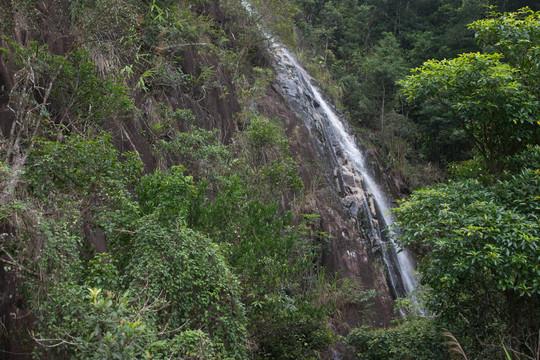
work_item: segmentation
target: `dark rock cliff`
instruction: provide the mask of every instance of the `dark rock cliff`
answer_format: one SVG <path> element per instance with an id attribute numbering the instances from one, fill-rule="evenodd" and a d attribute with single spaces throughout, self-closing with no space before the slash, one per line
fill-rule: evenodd
<path id="1" fill-rule="evenodd" d="M 332 185 L 333 176 L 320 158 L 304 122 L 295 115 L 278 86 L 270 84 L 265 91 L 265 96 L 255 104 L 259 112 L 269 118 L 280 118 L 290 142 L 290 148 L 293 156 L 300 165 L 300 173 L 306 189 L 305 201 L 293 209 L 294 213 L 319 213 L 321 217 L 318 227 L 330 236 L 330 244 L 324 255 L 324 264 L 334 273 L 358 282 L 362 289 L 376 289 L 378 294 L 372 307 L 366 309 L 357 304 L 343 303 L 340 311 L 342 316 L 330 325 L 338 332 L 344 334 L 352 327 L 367 323 L 377 326 L 388 325 L 392 316 L 393 300 L 389 293 L 384 274 L 368 255 L 363 238 L 341 204 Z M 112 133 L 116 148 L 122 151 L 137 151 L 144 163 L 146 172 L 151 172 L 159 166 L 148 133 L 160 103 L 164 104 L 170 109 L 191 109 L 197 126 L 207 129 L 220 129 L 223 143 L 229 143 L 241 126 L 237 118 L 241 110 L 238 91 L 230 75 L 221 63 L 217 55 L 205 50 L 205 45 L 195 44 L 182 47 L 178 57 L 183 72 L 197 79 L 206 68 L 213 68 L 215 85 L 199 91 L 188 90 L 181 84 L 175 84 L 159 91 L 151 97 L 141 93 L 135 94 L 135 105 L 139 112 L 116 118 L 107 119 L 102 126 Z M 47 44 L 54 54 L 63 55 L 78 45 L 79 35 L 70 22 L 69 1 L 55 0 L 43 0 L 31 9 L 35 14 L 36 23 L 31 26 L 20 15 L 16 5 L 10 0 L 0 0 L 3 17 L 10 19 L 12 23 L 3 26 L 2 35 L 8 35 L 21 44 L 36 41 L 41 44 Z M 0 359 L 21 359 L 30 357 L 16 353 L 25 353 L 26 345 L 7 340 L 15 329 L 31 326 L 31 319 L 23 315 L 28 313 L 16 289 L 19 280 L 13 277 L 0 266 L 0 348 L 5 349 L 0 354 Z M 14 76 L 15 66 L 0 55 L 0 122 L 3 138 L 12 136 L 14 112 L 8 105 L 8 95 L 17 80 Z M 216 0 L 196 6 L 192 10 L 211 18 L 217 23 L 225 23 L 233 21 L 224 14 Z M 102 234 L 87 228 L 88 236 L 99 250 L 106 241 Z M 254 57 L 257 66 L 271 68 L 270 57 L 259 48 L 260 53 Z M 281 199 L 281 208 L 289 208 L 289 199 Z M 2 253 L 3 265 L 10 264 L 10 259 Z M 9 233 L 12 229 L 0 227 L 0 233 Z M 182 130 L 183 123 L 172 124 L 178 130 Z M 5 46 L 5 40 L 0 40 L 0 46 Z"/>

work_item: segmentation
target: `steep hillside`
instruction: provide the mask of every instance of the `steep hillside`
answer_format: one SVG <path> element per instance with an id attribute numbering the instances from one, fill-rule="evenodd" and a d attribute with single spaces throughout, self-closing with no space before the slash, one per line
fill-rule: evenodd
<path id="1" fill-rule="evenodd" d="M 2 186 L 0 197 L 1 256 L 0 277 L 1 359 L 178 358 L 203 359 L 230 358 L 300 359 L 329 356 L 336 337 L 359 325 L 388 325 L 393 305 L 381 267 L 373 264 L 353 223 L 348 220 L 331 186 L 332 177 L 318 157 L 304 123 L 294 115 L 277 86 L 264 38 L 238 1 L 155 1 L 151 3 L 132 0 L 54 1 L 1 0 L 0 117 L 2 130 L 0 179 Z M 347 252 L 352 251 L 359 255 L 353 262 Z"/>
<path id="2" fill-rule="evenodd" d="M 301 10 L 297 19 L 305 63 L 321 82 L 328 93 L 343 104 L 341 108 L 365 144 L 376 146 L 385 164 L 391 167 L 398 186 L 411 192 L 390 214 L 396 233 L 395 243 L 417 253 L 418 285 L 407 300 L 397 301 L 404 321 L 385 329 L 356 328 L 346 338 L 358 359 L 539 359 L 540 299 L 539 172 L 540 116 L 540 15 L 538 2 L 488 0 L 472 1 L 404 1 L 294 0 Z M 335 154 L 346 168 L 357 156 L 347 156 L 343 163 L 341 154 Z M 341 136 L 338 145 L 349 139 Z"/>

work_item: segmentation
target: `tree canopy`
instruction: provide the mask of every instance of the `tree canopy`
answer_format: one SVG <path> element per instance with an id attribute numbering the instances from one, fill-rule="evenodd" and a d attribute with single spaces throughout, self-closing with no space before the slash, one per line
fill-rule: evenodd
<path id="1" fill-rule="evenodd" d="M 473 144 L 476 152 L 471 159 L 453 165 L 448 172 L 450 178 L 447 182 L 415 191 L 394 210 L 402 244 L 414 248 L 420 254 L 419 267 L 421 282 L 429 290 L 428 309 L 438 314 L 445 325 L 462 336 L 469 351 L 484 357 L 500 356 L 506 350 L 530 360 L 536 357 L 538 346 L 540 295 L 540 157 L 540 120 L 536 54 L 540 45 L 540 14 L 524 9 L 515 13 L 492 13 L 491 18 L 471 24 L 486 52 L 463 54 L 452 60 L 430 60 L 401 83 L 409 100 L 430 109 L 440 117 L 461 128 Z"/>
<path id="2" fill-rule="evenodd" d="M 520 80 L 521 71 L 501 61 L 502 55 L 496 54 L 467 53 L 450 60 L 432 60 L 425 62 L 423 66 L 414 70 L 415 74 L 400 82 L 409 100 L 431 107 L 440 116 L 455 122 L 465 133 L 477 151 L 484 159 L 493 173 L 502 169 L 504 156 L 513 155 L 528 144 L 537 142 L 540 135 L 540 126 L 537 122 L 539 106 L 538 99 L 530 93 L 530 89 Z"/>
<path id="3" fill-rule="evenodd" d="M 540 99 L 538 92 L 538 58 L 540 14 L 524 9 L 516 13 L 504 14 L 492 13 L 490 19 L 476 21 L 469 26 L 475 31 L 480 43 L 488 50 L 492 47 L 501 52 L 466 53 L 449 60 L 429 60 L 400 83 L 403 87 L 403 91 L 410 102 L 429 109 L 432 117 L 436 116 L 447 119 L 464 132 L 474 148 L 487 164 L 490 171 L 494 173 L 503 170 L 504 156 L 510 156 L 525 148 L 527 144 L 535 144 L 540 142 Z"/>

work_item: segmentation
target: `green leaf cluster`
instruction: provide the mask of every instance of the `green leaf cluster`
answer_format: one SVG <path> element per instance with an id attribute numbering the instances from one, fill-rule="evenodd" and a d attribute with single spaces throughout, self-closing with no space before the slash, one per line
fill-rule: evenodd
<path id="1" fill-rule="evenodd" d="M 514 13 L 492 14 L 493 18 L 474 22 L 469 26 L 475 30 L 480 41 L 488 50 L 493 47 L 501 53 L 466 53 L 450 60 L 430 60 L 400 83 L 403 87 L 403 91 L 410 101 L 429 109 L 429 116 L 445 119 L 454 127 L 458 127 L 464 132 L 473 148 L 483 159 L 493 174 L 502 171 L 504 157 L 515 154 L 525 148 L 527 144 L 537 144 L 540 138 L 540 129 L 538 119 L 540 101 L 537 81 L 538 71 L 533 59 L 540 43 L 538 14 L 526 9 Z"/>
<path id="2" fill-rule="evenodd" d="M 396 360 L 407 359 L 430 360 L 442 360 L 451 358 L 439 327 L 430 318 L 424 319 L 413 319 L 405 321 L 403 323 L 388 329 L 378 329 L 374 330 L 367 327 L 361 327 L 353 330 L 347 337 L 347 343 L 352 347 L 357 359 L 374 360 Z"/>
<path id="3" fill-rule="evenodd" d="M 504 157 L 515 153 L 529 143 L 534 142 L 538 136 L 538 125 L 535 120 L 538 109 L 538 101 L 519 80 L 519 70 L 505 63 L 500 62 L 501 54 L 490 54 L 470 53 L 461 55 L 455 59 L 438 61 L 432 60 L 425 62 L 422 68 L 415 69 L 415 73 L 400 83 L 411 102 L 428 102 L 434 106 L 439 116 L 450 118 L 459 125 L 492 172 L 498 171 L 502 165 L 501 161 Z"/>
<path id="4" fill-rule="evenodd" d="M 535 315 L 540 297 L 540 268 L 538 260 L 540 256 L 539 202 L 540 174 L 537 169 L 528 165 L 537 163 L 538 145 L 510 160 L 515 164 L 521 164 L 522 168 L 486 182 L 484 178 L 465 177 L 416 191 L 394 211 L 400 231 L 400 241 L 405 245 L 420 249 L 423 254 L 419 264 L 421 282 L 433 290 L 427 306 L 473 340 L 474 334 L 485 341 L 493 341 L 499 336 L 507 337 L 508 332 L 516 337 L 508 339 L 510 346 L 522 350 L 528 346 L 528 337 L 539 328 Z M 480 352 L 488 349 L 476 348 Z"/>
<path id="5" fill-rule="evenodd" d="M 43 274 L 47 277 L 29 277 L 24 286 L 29 304 L 39 310 L 38 335 L 35 339 L 39 353 L 84 359 L 93 358 L 122 358 L 171 356 L 191 347 L 184 345 L 171 349 L 171 344 L 193 343 L 194 339 L 181 337 L 184 331 L 199 331 L 207 352 L 219 358 L 244 358 L 246 353 L 246 322 L 244 306 L 240 301 L 239 284 L 217 245 L 198 232 L 186 227 L 187 216 L 197 199 L 187 197 L 196 191 L 192 179 L 183 175 L 183 168 L 174 168 L 168 173 L 159 172 L 140 178 L 141 162 L 128 153 L 121 162 L 108 137 L 92 139 L 70 136 L 62 142 L 41 142 L 29 161 L 30 169 L 26 174 L 29 196 L 24 216 L 36 216 L 39 220 L 37 225 L 23 227 L 17 236 L 10 238 L 9 252 L 33 273 Z M 108 236 L 108 252 L 94 255 L 88 235 L 98 229 Z M 85 289 L 92 287 L 90 303 L 85 298 Z M 136 179 L 135 199 L 128 190 Z M 32 204 L 33 199 L 40 199 L 44 208 Z M 17 214 L 8 211 L 3 219 Z M 103 292 L 107 292 L 106 298 L 98 295 Z"/>

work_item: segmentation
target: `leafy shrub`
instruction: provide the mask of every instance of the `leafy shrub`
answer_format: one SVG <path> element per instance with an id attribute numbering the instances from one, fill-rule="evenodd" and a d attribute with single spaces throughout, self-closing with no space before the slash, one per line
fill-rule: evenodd
<path id="1" fill-rule="evenodd" d="M 175 166 L 167 171 L 162 171 L 158 170 L 151 174 L 142 177 L 136 187 L 136 192 L 140 208 L 143 214 L 154 214 L 162 224 L 184 223 L 191 217 L 193 212 L 204 194 L 198 190 L 193 181 L 192 177 L 184 175 L 185 168 L 179 166 Z"/>
<path id="2" fill-rule="evenodd" d="M 105 198 L 114 198 L 124 191 L 126 185 L 135 181 L 142 171 L 142 164 L 137 154 L 128 152 L 121 155 L 113 148 L 110 135 L 106 135 L 92 139 L 84 138 L 78 135 L 66 136 L 63 142 L 47 141 L 39 141 L 30 156 L 28 170 L 25 177 L 33 194 L 40 196 L 46 196 L 58 192 L 70 193 L 79 196 L 85 196 L 93 193 Z M 125 161 L 119 161 L 119 157 Z"/>
<path id="3" fill-rule="evenodd" d="M 219 360 L 229 358 L 222 354 L 219 349 L 208 334 L 201 330 L 185 330 L 176 335 L 170 341 L 163 341 L 153 345 L 155 349 L 154 353 L 163 354 L 163 360 L 172 358 L 170 357 L 180 358 L 184 360 Z M 156 359 L 161 359 L 161 357 L 156 357 Z"/>
<path id="4" fill-rule="evenodd" d="M 324 324 L 326 317 L 324 309 L 313 306 L 305 299 L 294 299 L 284 294 L 266 295 L 264 301 L 254 303 L 251 316 L 257 321 L 252 324 L 251 333 L 259 341 L 255 359 L 274 359 L 278 360 L 293 359 L 314 359 L 333 342 L 333 336 Z"/>
<path id="5" fill-rule="evenodd" d="M 51 90 L 51 96 L 54 102 L 55 109 L 59 110 L 56 116 L 56 122 L 62 125 L 78 129 L 83 134 L 87 124 L 100 124 L 108 117 L 123 114 L 133 109 L 134 105 L 128 94 L 127 88 L 120 84 L 112 78 L 102 78 L 97 76 L 94 63 L 87 61 L 89 54 L 81 51 L 75 51 L 67 56 L 67 62 L 64 57 L 48 55 L 51 57 L 45 59 L 50 65 L 43 70 L 47 73 L 54 73 L 59 70 L 58 76 Z"/>
<path id="6" fill-rule="evenodd" d="M 515 173 L 513 174 L 520 172 L 522 168 L 527 168 L 535 170 L 540 168 L 540 145 L 529 145 L 525 150 L 513 156 L 506 159 L 506 172 Z"/>
<path id="7" fill-rule="evenodd" d="M 246 352 L 245 331 L 245 319 L 243 305 L 239 302 L 238 283 L 219 253 L 218 247 L 206 238 L 195 232 L 186 228 L 162 227 L 156 215 L 152 214 L 142 218 L 133 238 L 133 245 L 126 263 L 124 282 L 129 289 L 144 289 L 144 297 L 149 303 L 161 298 L 167 301 L 158 313 L 161 326 L 169 325 L 171 329 L 179 329 L 186 326 L 191 329 L 201 329 L 208 333 L 213 342 L 219 347 L 220 351 L 232 358 L 242 358 Z"/>
<path id="8" fill-rule="evenodd" d="M 168 172 L 159 171 L 143 177 L 137 186 L 136 191 L 140 206 L 140 217 L 129 231 L 130 235 L 116 234 L 112 240 L 115 245 L 115 254 L 124 270 L 123 282 L 127 289 L 145 288 L 145 299 L 152 301 L 161 298 L 166 302 L 159 313 L 160 325 L 167 319 L 168 326 L 174 329 L 186 326 L 191 330 L 202 329 L 217 347 L 216 351 L 225 356 L 235 358 L 244 356 L 246 350 L 245 335 L 245 318 L 243 306 L 239 300 L 238 282 L 224 261 L 217 246 L 201 234 L 186 227 L 200 207 L 200 196 L 204 195 L 195 186 L 191 177 L 185 176 L 183 167 L 174 167 Z"/>
<path id="9" fill-rule="evenodd" d="M 102 122 L 105 118 L 131 110 L 133 106 L 132 100 L 128 96 L 127 89 L 111 78 L 99 78 L 96 73 L 95 64 L 87 60 L 89 54 L 80 50 L 71 52 L 63 56 L 53 54 L 47 45 L 40 45 L 36 42 L 30 42 L 24 47 L 7 37 L 3 37 L 7 44 L 7 48 L 0 48 L 0 52 L 7 53 L 6 60 L 12 62 L 18 69 L 18 76 L 25 79 L 11 90 L 15 98 L 19 97 L 26 102 L 36 104 L 40 101 L 24 95 L 23 92 L 28 92 L 37 88 L 46 89 L 40 95 L 51 102 L 47 104 L 39 104 L 40 115 L 55 121 L 41 125 L 54 134 L 58 134 L 66 129 L 76 130 L 80 133 L 84 133 L 94 125 Z M 13 106 L 20 111 L 27 111 L 29 116 L 31 112 L 19 105 Z"/>
<path id="10" fill-rule="evenodd" d="M 476 157 L 475 158 L 468 160 L 457 162 L 450 163 L 448 167 L 447 172 L 449 178 L 454 180 L 477 179 L 484 182 L 489 182 L 493 180 L 493 177 L 490 173 L 485 162 L 482 158 Z"/>
<path id="11" fill-rule="evenodd" d="M 51 288 L 40 309 L 45 316 L 40 319 L 39 331 L 33 339 L 40 345 L 35 354 L 41 358 L 45 356 L 56 358 L 68 358 L 85 360 L 104 359 L 132 359 L 136 358 L 165 359 L 180 357 L 184 359 L 222 359 L 226 358 L 217 348 L 208 335 L 200 330 L 183 330 L 178 329 L 164 330 L 156 325 L 152 315 L 163 302 L 143 303 L 137 301 L 136 297 L 127 291 L 122 297 L 100 288 L 86 288 L 70 283 L 60 283 Z"/>
<path id="12" fill-rule="evenodd" d="M 247 147 L 250 152 L 254 164 L 258 164 L 266 159 L 271 159 L 272 154 L 280 153 L 288 149 L 288 141 L 280 134 L 280 130 L 278 126 L 267 119 L 259 116 L 252 116 L 245 132 L 245 137 L 247 141 Z"/>
<path id="13" fill-rule="evenodd" d="M 41 279 L 33 278 L 25 285 L 27 300 L 39 310 L 38 352 L 44 356 L 74 357 L 79 359 L 102 358 L 134 358 L 145 356 L 164 359 L 174 355 L 193 358 L 244 358 L 246 351 L 246 329 L 244 308 L 239 299 L 239 284 L 220 254 L 219 248 L 207 238 L 185 227 L 198 204 L 199 194 L 191 178 L 183 175 L 184 168 L 176 167 L 166 172 L 158 171 L 141 179 L 136 187 L 137 202 L 132 200 L 127 186 L 140 174 L 141 165 L 137 155 L 126 154 L 127 161 L 120 162 L 108 136 L 87 140 L 78 136 L 68 136 L 63 143 L 40 141 L 28 162 L 32 165 L 26 175 L 30 193 L 55 212 L 46 216 L 40 213 L 39 234 L 27 232 L 36 243 L 27 250 L 20 244 L 15 255 L 25 257 L 29 271 L 44 272 L 48 275 Z M 93 225 L 103 228 L 109 237 L 111 253 L 94 255 L 86 249 L 81 224 L 90 219 Z M 93 288 L 90 303 L 85 295 L 87 287 Z M 190 331 L 200 330 L 197 341 Z M 33 257 L 32 251 L 39 253 L 39 257 Z M 95 216 L 82 215 L 89 212 Z M 113 294 L 127 294 L 119 297 Z"/>
<path id="14" fill-rule="evenodd" d="M 358 359 L 369 360 L 401 360 L 405 359 L 428 360 L 436 360 L 451 359 L 442 334 L 442 330 L 430 319 L 413 319 L 405 322 L 397 326 L 386 329 L 372 329 L 365 327 L 354 329 L 347 337 L 348 344 L 352 346 Z"/>
<path id="15" fill-rule="evenodd" d="M 534 347 L 530 342 L 531 336 L 537 332 L 538 322 L 533 309 L 537 309 L 540 290 L 538 257 L 540 251 L 538 190 L 540 186 L 540 175 L 537 169 L 528 168 L 526 164 L 518 171 L 504 174 L 486 184 L 470 178 L 468 173 L 461 179 L 416 191 L 395 211 L 397 223 L 402 230 L 400 240 L 407 245 L 416 245 L 428 250 L 419 263 L 422 283 L 428 285 L 432 291 L 427 304 L 429 309 L 440 314 L 441 319 L 458 329 L 461 336 L 471 340 L 470 351 L 485 357 L 494 357 L 497 352 L 502 353 L 499 345 L 503 337 L 506 347 L 527 353 Z M 531 165 L 535 166 L 535 148 L 529 148 Z M 480 342 L 498 344 L 491 347 L 482 346 Z M 528 156 L 520 153 L 516 161 Z"/>
<path id="16" fill-rule="evenodd" d="M 189 130 L 184 132 L 177 132 L 172 135 L 172 139 L 159 141 L 154 148 L 163 158 L 173 162 L 177 159 L 195 176 L 215 177 L 222 173 L 226 172 L 229 162 L 232 157 L 230 150 L 227 146 L 221 143 L 220 138 L 221 134 L 218 129 L 211 130 L 207 130 L 193 126 L 189 126 Z M 191 112 L 186 113 L 191 115 Z"/>
<path id="17" fill-rule="evenodd" d="M 298 173 L 297 168 L 298 165 L 294 159 L 285 155 L 282 159 L 277 160 L 270 164 L 266 165 L 261 168 L 262 180 L 270 189 L 274 194 L 278 189 L 283 191 L 283 186 L 295 192 L 297 192 L 303 188 L 303 183 Z"/>

